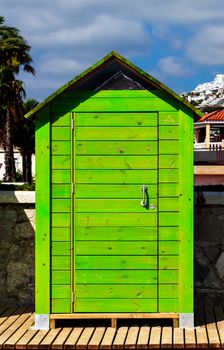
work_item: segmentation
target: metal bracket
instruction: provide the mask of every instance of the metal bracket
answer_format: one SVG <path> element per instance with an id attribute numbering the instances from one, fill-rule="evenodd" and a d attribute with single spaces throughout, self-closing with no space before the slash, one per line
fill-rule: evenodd
<path id="1" fill-rule="evenodd" d="M 192 313 L 180 313 L 179 316 L 179 327 L 182 328 L 194 328 L 194 314 Z"/>
<path id="2" fill-rule="evenodd" d="M 35 325 L 29 328 L 32 330 L 49 330 L 50 328 L 50 315 L 48 314 L 35 314 Z"/>

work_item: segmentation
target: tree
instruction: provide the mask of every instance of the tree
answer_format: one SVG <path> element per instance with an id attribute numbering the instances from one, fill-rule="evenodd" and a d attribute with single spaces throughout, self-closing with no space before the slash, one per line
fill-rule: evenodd
<path id="1" fill-rule="evenodd" d="M 15 181 L 15 167 L 13 151 L 13 131 L 15 122 L 21 121 L 23 117 L 23 99 L 25 95 L 25 90 L 22 81 L 18 80 L 17 77 L 21 69 L 29 73 L 35 74 L 35 69 L 31 66 L 32 58 L 29 52 L 31 48 L 26 41 L 20 34 L 17 28 L 6 26 L 4 18 L 0 16 L 0 108 L 1 118 L 2 138 L 2 142 L 5 152 L 5 164 L 6 170 L 4 180 L 7 181 Z"/>

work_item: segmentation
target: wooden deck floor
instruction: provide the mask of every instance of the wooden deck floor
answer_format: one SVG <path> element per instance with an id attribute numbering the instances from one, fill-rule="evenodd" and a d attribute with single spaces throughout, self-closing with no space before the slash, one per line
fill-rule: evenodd
<path id="1" fill-rule="evenodd" d="M 220 348 L 224 347 L 224 310 L 222 306 L 216 306 L 213 308 L 199 309 L 196 313 L 196 323 L 199 325 L 197 329 L 184 330 L 167 325 L 155 326 L 150 320 L 150 325 L 140 326 L 141 325 L 121 326 L 116 330 L 110 327 L 100 325 L 89 326 L 63 327 L 63 323 L 59 328 L 47 331 L 42 331 L 28 330 L 34 324 L 34 314 L 32 308 L 19 308 L 7 307 L 0 309 L 0 348 L 7 349 L 90 349 L 165 349 L 171 348 L 186 349 L 205 349 Z"/>

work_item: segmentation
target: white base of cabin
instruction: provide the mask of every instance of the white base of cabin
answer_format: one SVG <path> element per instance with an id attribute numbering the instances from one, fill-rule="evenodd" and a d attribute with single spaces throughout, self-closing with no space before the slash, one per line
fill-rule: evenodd
<path id="1" fill-rule="evenodd" d="M 189 328 L 194 328 L 194 314 L 192 313 L 180 313 L 179 316 L 179 327 L 184 329 Z"/>
<path id="2" fill-rule="evenodd" d="M 34 326 L 30 327 L 30 329 L 35 330 L 49 330 L 50 328 L 50 315 L 48 314 L 35 314 L 35 322 Z"/>

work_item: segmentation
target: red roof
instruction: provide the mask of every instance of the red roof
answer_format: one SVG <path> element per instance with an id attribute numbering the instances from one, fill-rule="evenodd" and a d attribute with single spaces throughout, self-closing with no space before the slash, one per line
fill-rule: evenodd
<path id="1" fill-rule="evenodd" d="M 222 110 L 214 111 L 206 114 L 201 117 L 199 121 L 200 122 L 210 122 L 214 121 L 215 122 L 220 121 L 224 121 L 224 109 Z"/>

